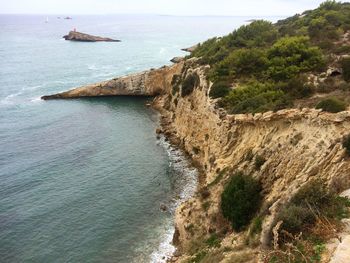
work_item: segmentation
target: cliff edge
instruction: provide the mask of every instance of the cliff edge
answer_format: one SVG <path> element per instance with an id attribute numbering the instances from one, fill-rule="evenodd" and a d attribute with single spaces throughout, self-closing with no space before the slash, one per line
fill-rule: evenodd
<path id="1" fill-rule="evenodd" d="M 169 67 L 165 66 L 161 68 L 153 70 L 150 70 L 139 73 L 113 79 L 97 83 L 79 87 L 65 92 L 49 95 L 42 96 L 41 99 L 45 100 L 77 98 L 86 97 L 118 96 L 155 96 L 164 93 L 168 86 L 170 86 L 173 75 L 179 73 L 182 67 L 183 63 L 179 63 Z"/>

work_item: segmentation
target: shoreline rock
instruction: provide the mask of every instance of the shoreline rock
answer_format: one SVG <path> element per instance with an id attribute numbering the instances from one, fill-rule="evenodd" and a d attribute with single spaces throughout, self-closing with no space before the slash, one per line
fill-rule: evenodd
<path id="1" fill-rule="evenodd" d="M 185 58 L 183 57 L 175 57 L 170 60 L 170 61 L 174 63 L 179 63 L 185 60 Z"/>
<path id="2" fill-rule="evenodd" d="M 181 62 L 170 67 L 165 66 L 158 69 L 145 71 L 109 80 L 75 88 L 71 90 L 55 94 L 42 96 L 41 100 L 65 99 L 110 96 L 139 96 L 150 97 L 159 95 L 165 92 L 171 84 L 172 78 L 174 74 L 178 74 L 183 65 Z"/>
<path id="3" fill-rule="evenodd" d="M 121 40 L 116 40 L 114 39 L 97 36 L 90 35 L 88 34 L 75 31 L 70 31 L 68 35 L 63 36 L 64 39 L 66 40 L 82 42 L 121 42 Z"/>
<path id="4" fill-rule="evenodd" d="M 195 45 L 190 47 L 181 49 L 183 51 L 185 51 L 191 53 L 201 45 L 199 43 Z"/>

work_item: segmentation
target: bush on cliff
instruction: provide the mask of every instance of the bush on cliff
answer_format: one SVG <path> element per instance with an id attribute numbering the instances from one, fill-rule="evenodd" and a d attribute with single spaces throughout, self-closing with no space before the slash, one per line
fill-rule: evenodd
<path id="1" fill-rule="evenodd" d="M 196 87 L 198 86 L 200 81 L 199 76 L 195 73 L 190 73 L 185 79 L 182 84 L 181 95 L 183 97 L 187 96 L 191 94 L 195 88 Z"/>
<path id="2" fill-rule="evenodd" d="M 273 79 L 277 81 L 283 81 L 291 79 L 296 76 L 302 72 L 306 72 L 314 70 L 319 69 L 324 65 L 324 61 L 323 56 L 319 48 L 311 45 L 308 37 L 302 36 L 296 37 L 285 37 L 278 40 L 268 51 L 268 58 L 270 62 L 270 65 L 268 69 L 268 75 Z"/>
<path id="3" fill-rule="evenodd" d="M 224 190 L 221 196 L 221 207 L 224 217 L 230 221 L 234 230 L 239 231 L 249 224 L 251 219 L 253 218 L 257 211 L 260 205 L 261 197 L 260 190 L 261 192 L 261 186 L 259 182 L 250 176 L 244 174 L 238 171 L 232 178 L 230 182 L 226 185 Z"/>
<path id="4" fill-rule="evenodd" d="M 264 73 L 268 66 L 268 61 L 265 49 L 253 48 L 249 49 L 245 48 L 235 50 L 228 55 L 224 60 L 220 62 L 215 66 L 214 71 L 212 78 L 217 78 L 223 76 L 228 76 L 232 78 L 250 77 L 254 76 L 258 77 L 262 77 Z"/>
<path id="5" fill-rule="evenodd" d="M 223 80 L 221 81 L 215 82 L 212 86 L 209 93 L 209 96 L 214 99 L 217 98 L 224 97 L 229 93 L 231 89 L 230 88 L 230 83 L 227 81 Z"/>
<path id="6" fill-rule="evenodd" d="M 346 136 L 345 136 L 343 140 L 343 146 L 346 150 L 347 155 L 350 156 L 350 134 Z"/>
<path id="7" fill-rule="evenodd" d="M 330 112 L 331 113 L 335 113 L 340 112 L 346 110 L 346 104 L 342 101 L 336 98 L 329 98 L 321 101 L 316 105 L 316 109 L 321 109 L 324 111 Z"/>
<path id="8" fill-rule="evenodd" d="M 341 64 L 343 72 L 343 77 L 345 81 L 350 82 L 350 59 L 349 57 L 347 58 L 343 58 L 341 62 Z"/>
<path id="9" fill-rule="evenodd" d="M 334 193 L 327 190 L 326 184 L 321 180 L 315 180 L 303 186 L 291 200 L 289 204 L 280 212 L 279 220 L 283 221 L 282 228 L 292 234 L 296 234 L 302 231 L 305 231 L 314 225 L 316 221 L 323 217 L 324 218 L 338 220 L 348 216 L 349 212 L 347 208 L 349 205 L 349 200 L 346 198 L 339 197 Z"/>
<path id="10" fill-rule="evenodd" d="M 213 38 L 200 45 L 190 56 L 201 57 L 201 62 L 211 65 L 208 75 L 209 80 L 213 82 L 216 88 L 212 89 L 210 96 L 214 98 L 223 97 L 219 106 L 225 107 L 232 113 L 252 113 L 289 107 L 294 100 L 307 98 L 314 92 L 314 88 L 303 75 L 307 76 L 311 73 L 318 72 L 325 69 L 327 55 L 336 51 L 339 47 L 336 43 L 344 33 L 350 30 L 350 4 L 333 1 L 325 1 L 319 8 L 305 12 L 301 15 L 296 15 L 273 24 L 267 21 L 259 20 L 243 26 L 226 36 L 219 38 Z M 266 90 L 262 89 L 258 92 L 229 92 L 228 86 L 221 85 L 225 82 L 230 83 L 237 82 L 241 87 L 251 86 L 249 83 L 258 80 L 261 85 L 268 86 L 274 85 L 273 89 Z M 349 60 L 344 59 L 342 64 L 345 80 L 350 81 L 350 64 Z"/>
<path id="11" fill-rule="evenodd" d="M 336 232 L 341 230 L 341 219 L 349 216 L 349 199 L 338 196 L 336 193 L 329 191 L 325 182 L 319 179 L 316 179 L 302 186 L 286 206 L 282 209 L 277 218 L 277 222 L 282 221 L 279 231 L 278 237 L 274 234 L 274 240 L 278 240 L 279 246 L 279 250 L 275 250 L 271 253 L 269 262 L 283 263 L 286 262 L 320 262 L 322 251 L 324 248 L 323 244 L 331 238 L 336 237 Z"/>
<path id="12" fill-rule="evenodd" d="M 281 90 L 276 88 L 273 83 L 260 83 L 256 81 L 248 82 L 244 86 L 236 88 L 233 90 L 223 99 L 222 104 L 226 107 L 229 112 L 234 114 L 245 113 L 252 113 L 263 112 L 271 110 L 274 111 L 286 107 L 290 104 L 290 97 Z"/>
<path id="13" fill-rule="evenodd" d="M 291 98 L 296 99 L 308 98 L 309 97 L 315 92 L 315 88 L 312 84 L 308 83 L 307 77 L 305 75 L 301 75 L 293 78 L 287 82 L 285 83 L 279 83 L 278 85 L 283 91 L 291 96 Z"/>

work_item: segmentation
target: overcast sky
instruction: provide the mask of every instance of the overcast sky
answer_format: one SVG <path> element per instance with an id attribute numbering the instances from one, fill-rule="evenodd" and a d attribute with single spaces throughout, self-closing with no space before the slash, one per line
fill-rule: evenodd
<path id="1" fill-rule="evenodd" d="M 180 15 L 230 15 L 234 16 L 241 15 L 256 16 L 269 15 L 292 15 L 306 10 L 315 8 L 323 1 L 317 0 L 218 0 L 0 0 L 0 13 L 18 13 L 41 14 L 61 14 L 65 15 L 82 14 L 116 14 L 120 13 L 137 14 L 157 14 Z"/>

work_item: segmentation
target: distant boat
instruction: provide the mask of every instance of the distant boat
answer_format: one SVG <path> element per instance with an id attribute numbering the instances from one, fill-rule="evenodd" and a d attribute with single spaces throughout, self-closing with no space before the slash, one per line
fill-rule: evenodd
<path id="1" fill-rule="evenodd" d="M 63 19 L 71 19 L 73 18 L 68 16 Z"/>
<path id="2" fill-rule="evenodd" d="M 48 23 L 49 22 L 49 18 L 47 16 L 45 23 Z"/>

